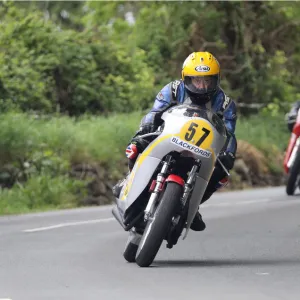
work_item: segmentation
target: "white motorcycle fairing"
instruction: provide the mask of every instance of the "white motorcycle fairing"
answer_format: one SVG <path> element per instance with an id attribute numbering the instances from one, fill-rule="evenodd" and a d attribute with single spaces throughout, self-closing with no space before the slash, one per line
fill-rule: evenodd
<path id="1" fill-rule="evenodd" d="M 185 156 L 193 157 L 196 160 L 201 160 L 201 167 L 196 176 L 196 180 L 192 194 L 189 201 L 189 206 L 187 222 L 187 228 L 189 228 L 201 202 L 204 193 L 214 168 L 217 156 L 224 146 L 226 139 L 226 130 L 222 121 L 212 112 L 188 105 L 180 105 L 171 108 L 162 115 L 162 119 L 165 121 L 163 129 L 160 135 L 153 141 L 148 146 L 138 158 L 121 191 L 120 196 L 116 201 L 121 215 L 124 215 L 126 211 L 136 200 L 148 185 L 159 164 L 166 155 L 172 152 L 178 152 Z M 187 235 L 188 229 L 185 234 L 184 239 Z M 192 113 L 186 113 L 192 110 Z"/>

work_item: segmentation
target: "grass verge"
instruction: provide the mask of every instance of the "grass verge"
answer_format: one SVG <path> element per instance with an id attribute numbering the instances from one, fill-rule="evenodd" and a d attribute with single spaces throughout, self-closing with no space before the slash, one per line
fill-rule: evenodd
<path id="1" fill-rule="evenodd" d="M 67 177 L 72 164 L 97 162 L 111 168 L 112 172 L 118 172 L 118 162 L 124 155 L 124 150 L 128 142 L 137 129 L 142 115 L 139 111 L 130 114 L 115 115 L 107 117 L 84 116 L 76 120 L 68 117 L 39 117 L 17 113 L 1 114 L 0 119 L 0 182 L 2 186 L 10 186 L 11 188 L 0 188 L 0 214 L 22 213 L 31 211 L 41 211 L 51 209 L 77 207 L 86 192 L 85 183 Z M 288 142 L 289 134 L 283 119 L 278 117 L 254 116 L 248 119 L 239 118 L 236 129 L 236 135 L 238 139 L 246 140 L 263 152 L 268 158 L 276 153 L 283 152 Z M 274 160 L 270 159 L 270 169 L 280 170 L 281 166 L 274 165 Z"/>

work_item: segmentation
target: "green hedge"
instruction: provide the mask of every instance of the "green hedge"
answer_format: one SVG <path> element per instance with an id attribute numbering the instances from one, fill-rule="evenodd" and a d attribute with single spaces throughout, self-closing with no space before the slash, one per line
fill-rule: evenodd
<path id="1" fill-rule="evenodd" d="M 50 158 L 56 157 L 57 161 L 57 167 L 62 165 L 60 160 L 66 160 L 70 163 L 98 161 L 105 162 L 110 160 L 113 161 L 120 158 L 126 144 L 130 138 L 138 128 L 142 114 L 138 112 L 128 114 L 113 115 L 109 117 L 105 117 L 83 116 L 77 119 L 68 117 L 56 117 L 48 118 L 19 113 L 9 113 L 0 115 L 0 165 L 17 161 L 26 162 L 34 160 L 37 162 L 39 157 Z"/>
<path id="2" fill-rule="evenodd" d="M 125 157 L 125 149 L 128 142 L 137 129 L 142 115 L 141 111 L 129 114 L 118 114 L 108 117 L 84 116 L 78 119 L 67 117 L 56 117 L 48 118 L 19 113 L 9 113 L 0 115 L 0 185 L 12 188 L 0 190 L 0 214 L 57 208 L 76 207 L 86 194 L 86 184 L 68 177 L 72 165 L 80 163 L 100 163 L 114 174 L 120 172 L 119 161 Z M 288 141 L 289 133 L 282 119 L 277 117 L 256 116 L 248 119 L 242 118 L 238 120 L 236 132 L 237 138 L 248 141 L 264 152 L 269 159 L 270 164 L 274 164 L 277 158 L 272 156 L 284 151 Z M 275 166 L 278 172 L 282 171 L 281 166 Z"/>
<path id="3" fill-rule="evenodd" d="M 104 113 L 115 111 L 127 112 L 143 107 L 153 99 L 153 77 L 151 69 L 147 68 L 145 52 L 137 48 L 133 51 L 125 44 L 112 42 L 106 34 L 91 30 L 79 32 L 72 30 L 62 30 L 55 24 L 49 20 L 45 20 L 44 16 L 37 11 L 29 12 L 9 4 L 0 7 L 0 46 L 0 111 L 14 107 L 26 112 L 31 110 L 48 113 L 57 111 L 66 112 L 72 115 L 78 115 L 85 112 Z"/>
<path id="4" fill-rule="evenodd" d="M 87 192 L 87 182 L 78 181 L 68 176 L 72 165 L 83 163 L 100 163 L 108 169 L 115 173 L 119 168 L 118 164 L 124 156 L 125 147 L 131 137 L 137 129 L 141 118 L 141 113 L 137 112 L 129 115 L 113 115 L 108 118 L 102 117 L 83 116 L 77 119 L 68 117 L 41 117 L 33 115 L 18 113 L 8 113 L 0 115 L 0 185 L 4 188 L 0 190 L 0 214 L 6 214 L 48 209 L 77 207 Z"/>

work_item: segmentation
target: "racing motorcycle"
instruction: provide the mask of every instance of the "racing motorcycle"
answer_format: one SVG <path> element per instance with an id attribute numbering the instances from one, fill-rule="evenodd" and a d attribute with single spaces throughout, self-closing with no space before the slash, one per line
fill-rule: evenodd
<path id="1" fill-rule="evenodd" d="M 299 149 L 300 143 L 300 111 L 299 109 L 295 124 L 293 127 L 291 135 L 284 159 L 284 169 L 287 175 L 286 192 L 289 195 L 293 195 L 298 186 L 300 188 L 300 147 Z"/>
<path id="2" fill-rule="evenodd" d="M 164 240 L 166 240 L 167 248 L 171 248 L 175 245 L 182 234 L 184 240 L 187 236 L 193 219 L 197 212 L 208 183 L 213 171 L 218 155 L 226 145 L 226 128 L 219 115 L 192 105 L 183 104 L 172 107 L 162 114 L 163 124 L 156 132 L 140 136 L 141 138 L 152 140 L 144 151 L 139 156 L 131 172 L 126 178 L 119 197 L 115 199 L 116 204 L 111 211 L 124 230 L 129 232 L 129 237 L 123 255 L 128 262 L 135 262 L 141 267 L 147 267 L 151 265 Z M 220 164 L 229 177 L 228 172 L 219 159 Z"/>

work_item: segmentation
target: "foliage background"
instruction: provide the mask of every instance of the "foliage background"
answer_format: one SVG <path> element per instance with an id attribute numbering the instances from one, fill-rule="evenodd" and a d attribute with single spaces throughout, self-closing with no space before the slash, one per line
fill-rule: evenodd
<path id="1" fill-rule="evenodd" d="M 300 11 L 300 2 L 257 1 L 225 2 L 207 1 L 147 2 L 125 1 L 69 1 L 65 2 L 45 1 L 2 1 L 0 6 L 0 183 L 2 187 L 0 197 L 0 213 L 31 209 L 77 206 L 86 189 L 82 182 L 71 179 L 68 174 L 75 163 L 99 162 L 116 168 L 125 145 L 138 126 L 142 114 L 150 107 L 157 92 L 171 80 L 179 78 L 182 62 L 193 51 L 211 51 L 219 59 L 222 69 L 222 87 L 237 102 L 240 116 L 237 133 L 238 138 L 245 139 L 265 151 L 270 143 L 283 152 L 288 136 L 282 120 L 291 103 L 299 97 L 300 25 L 298 18 Z M 255 109 L 248 107 L 253 104 L 260 107 Z"/>

